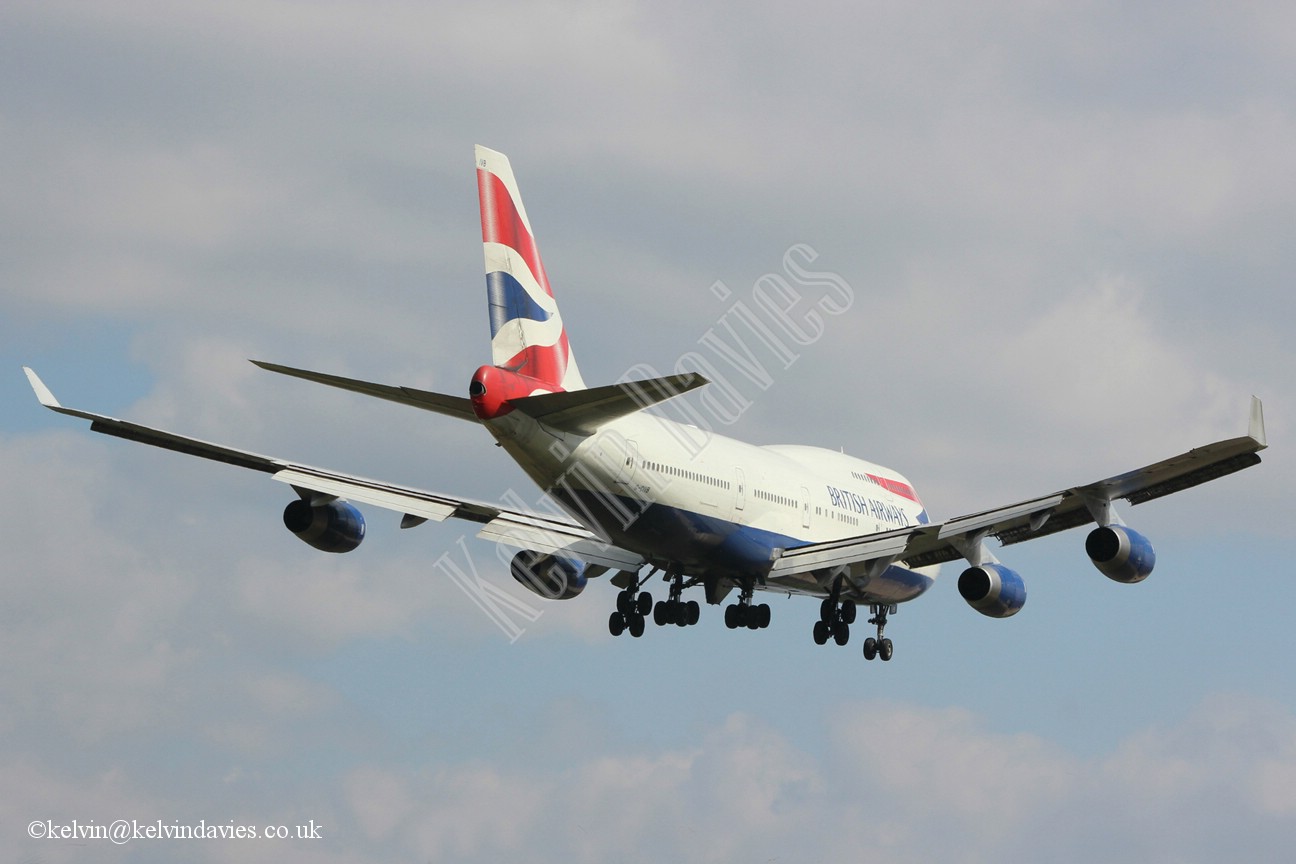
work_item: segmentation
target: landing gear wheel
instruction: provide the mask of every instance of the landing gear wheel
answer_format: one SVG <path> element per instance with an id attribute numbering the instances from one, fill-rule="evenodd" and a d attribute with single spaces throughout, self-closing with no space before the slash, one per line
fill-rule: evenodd
<path id="1" fill-rule="evenodd" d="M 612 612 L 609 621 L 609 631 L 612 636 L 616 637 L 622 634 L 626 628 L 626 621 L 624 616 L 619 612 Z"/>
<path id="2" fill-rule="evenodd" d="M 765 629 L 770 625 L 771 619 L 771 609 L 769 605 L 763 603 L 758 606 L 752 608 L 757 619 L 757 625 L 759 629 Z"/>
<path id="3" fill-rule="evenodd" d="M 844 646 L 848 643 L 849 637 L 849 625 L 843 621 L 837 623 L 833 628 L 833 636 L 834 640 L 838 646 Z"/>
<path id="4" fill-rule="evenodd" d="M 646 617 L 652 612 L 653 606 L 652 596 L 647 592 L 643 592 L 638 595 L 637 602 L 637 611 L 640 616 Z"/>
<path id="5" fill-rule="evenodd" d="M 673 623 L 680 627 L 684 627 L 689 626 L 689 608 L 687 603 L 681 600 L 674 600 L 669 603 Z"/>
<path id="6" fill-rule="evenodd" d="M 878 642 L 876 638 L 872 637 L 868 637 L 865 641 L 863 647 L 863 655 L 866 660 L 871 661 L 878 655 Z"/>
<path id="7" fill-rule="evenodd" d="M 857 610 L 854 601 L 848 600 L 842 602 L 840 610 L 840 615 L 842 622 L 848 625 L 855 623 Z"/>
<path id="8" fill-rule="evenodd" d="M 697 624 L 700 619 L 700 604 L 694 600 L 689 600 L 686 606 L 686 619 L 687 625 L 691 626 Z"/>
<path id="9" fill-rule="evenodd" d="M 661 626 L 669 623 L 669 617 L 667 605 L 664 601 L 658 601 L 655 605 L 653 611 L 653 620 L 656 625 Z"/>
<path id="10" fill-rule="evenodd" d="M 893 646 L 892 641 L 888 638 L 884 638 L 879 645 L 878 651 L 878 655 L 882 661 L 886 662 L 891 660 L 893 655 Z"/>
<path id="11" fill-rule="evenodd" d="M 643 615 L 636 613 L 627 617 L 627 628 L 633 638 L 638 638 L 643 635 L 645 628 L 645 619 Z"/>
<path id="12" fill-rule="evenodd" d="M 740 626 L 739 621 L 739 607 L 731 604 L 725 608 L 724 617 L 725 626 L 729 629 L 735 629 Z"/>
<path id="13" fill-rule="evenodd" d="M 628 615 L 634 611 L 634 594 L 628 589 L 618 592 L 616 606 L 618 612 L 623 615 Z"/>
<path id="14" fill-rule="evenodd" d="M 817 645 L 825 645 L 831 635 L 830 629 L 827 623 L 821 620 L 815 623 L 813 630 L 813 636 L 814 640 Z"/>

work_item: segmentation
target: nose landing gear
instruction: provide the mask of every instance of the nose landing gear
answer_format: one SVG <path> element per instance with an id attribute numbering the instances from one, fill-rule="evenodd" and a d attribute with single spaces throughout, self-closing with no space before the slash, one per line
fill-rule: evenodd
<path id="1" fill-rule="evenodd" d="M 888 614 L 892 614 L 897 610 L 895 605 L 881 605 L 873 604 L 869 607 L 874 617 L 869 619 L 869 624 L 875 624 L 877 629 L 877 636 L 866 639 L 863 648 L 863 655 L 865 659 L 871 661 L 877 657 L 884 661 L 891 661 L 894 652 L 892 640 L 883 636 Z"/>

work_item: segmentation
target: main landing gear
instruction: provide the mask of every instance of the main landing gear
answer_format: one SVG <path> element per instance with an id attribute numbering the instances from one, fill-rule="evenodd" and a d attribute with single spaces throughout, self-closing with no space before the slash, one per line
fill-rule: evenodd
<path id="1" fill-rule="evenodd" d="M 725 624 L 728 629 L 736 629 L 744 627 L 752 630 L 763 629 L 769 626 L 771 619 L 771 610 L 768 604 L 752 605 L 754 588 L 748 583 L 742 587 L 738 603 L 727 606 L 724 615 Z"/>
<path id="2" fill-rule="evenodd" d="M 829 595 L 821 604 L 820 619 L 814 626 L 813 635 L 815 643 L 822 646 L 831 638 L 840 646 L 846 645 L 849 639 L 849 628 L 856 618 L 856 604 L 850 599 L 839 602 L 842 580 L 840 576 L 834 582 Z"/>
<path id="3" fill-rule="evenodd" d="M 637 584 L 618 593 L 616 611 L 612 612 L 609 621 L 609 632 L 614 636 L 618 636 L 627 631 L 635 638 L 642 636 L 645 630 L 646 618 L 652 609 L 652 596 L 647 592 L 640 592 Z"/>
<path id="4" fill-rule="evenodd" d="M 658 601 L 653 608 L 653 620 L 659 626 L 674 624 L 678 626 L 690 626 L 696 624 L 700 617 L 700 605 L 696 600 L 682 601 L 683 579 L 681 574 L 677 573 L 673 577 L 669 591 L 669 599 L 665 601 Z"/>
<path id="5" fill-rule="evenodd" d="M 855 622 L 857 611 L 855 602 L 849 599 L 840 600 L 842 581 L 840 575 L 834 582 L 828 597 L 823 600 L 820 611 L 820 619 L 814 626 L 813 635 L 815 643 L 823 646 L 830 638 L 843 647 L 848 642 L 850 625 Z M 878 635 L 866 639 L 863 646 L 863 655 L 867 661 L 879 657 L 884 661 L 891 660 L 894 652 L 892 640 L 883 637 L 888 614 L 896 612 L 896 605 L 870 604 L 870 612 L 874 615 L 867 622 L 876 626 Z"/>
<path id="6" fill-rule="evenodd" d="M 874 604 L 869 607 L 874 616 L 868 620 L 870 624 L 875 624 L 877 629 L 877 638 L 871 637 L 865 640 L 863 647 L 863 655 L 866 660 L 872 661 L 876 657 L 880 657 L 884 661 L 891 661 L 893 654 L 893 647 L 892 640 L 883 636 L 888 614 L 896 611 L 896 605 L 880 605 Z"/>
<path id="7" fill-rule="evenodd" d="M 632 637 L 638 638 L 643 635 L 649 615 L 658 626 L 673 624 L 683 627 L 697 624 L 700 618 L 700 604 L 696 601 L 684 601 L 681 596 L 684 589 L 683 576 L 679 571 L 670 570 L 665 577 L 670 580 L 669 599 L 654 604 L 650 593 L 638 590 L 659 570 L 654 569 L 643 579 L 618 593 L 616 611 L 612 612 L 609 619 L 609 631 L 614 637 L 628 631 Z"/>

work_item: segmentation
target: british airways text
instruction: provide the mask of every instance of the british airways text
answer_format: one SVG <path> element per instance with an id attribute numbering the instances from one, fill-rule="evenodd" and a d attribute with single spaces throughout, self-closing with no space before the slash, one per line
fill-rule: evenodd
<path id="1" fill-rule="evenodd" d="M 858 513 L 867 514 L 880 521 L 892 523 L 901 526 L 908 524 L 908 520 L 903 512 L 899 507 L 871 498 L 864 497 L 852 492 L 831 486 L 826 486 L 830 501 L 835 506 Z"/>

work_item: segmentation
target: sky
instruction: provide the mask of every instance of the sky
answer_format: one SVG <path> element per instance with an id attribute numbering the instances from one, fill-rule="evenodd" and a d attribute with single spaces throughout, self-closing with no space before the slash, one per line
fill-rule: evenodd
<path id="1" fill-rule="evenodd" d="M 689 3 L 78 2 L 9 0 L 0 9 L 0 540 L 0 857 L 29 864 L 72 861 L 581 862 L 871 860 L 1189 862 L 1266 859 L 1296 842 L 1296 684 L 1293 679 L 1289 406 L 1296 404 L 1292 276 L 1296 269 L 1296 9 L 1285 3 L 753 3 L 741 10 Z M 251 358 L 460 395 L 489 354 L 472 145 L 509 154 L 584 376 L 591 385 L 712 363 L 718 382 L 689 402 L 727 436 L 836 448 L 902 471 L 940 519 L 1078 485 L 1245 432 L 1250 395 L 1264 399 L 1270 447 L 1260 467 L 1121 513 L 1158 546 L 1157 572 L 1135 587 L 1109 582 L 1085 560 L 1081 530 L 998 551 L 1028 581 L 1028 605 L 1008 621 L 980 617 L 956 593 L 957 566 L 890 621 L 896 659 L 866 664 L 858 646 L 813 645 L 817 603 L 775 596 L 769 630 L 729 632 L 711 607 L 699 625 L 613 639 L 605 628 L 616 590 L 599 580 L 573 601 L 542 602 L 512 583 L 494 547 L 453 522 L 400 531 L 396 515 L 371 509 L 365 545 L 345 556 L 321 554 L 288 535 L 279 517 L 292 492 L 262 475 L 100 436 L 37 405 L 20 367 L 32 365 L 63 403 L 285 458 L 473 498 L 540 503 L 539 493 L 475 425 L 269 374 Z M 788 256 L 849 286 L 853 299 L 755 381 L 726 368 L 706 336 L 786 271 Z M 35 836 L 119 820 L 143 828 L 286 828 L 291 838 L 110 840 Z M 452 577 L 454 563 L 512 599 L 491 615 Z"/>

